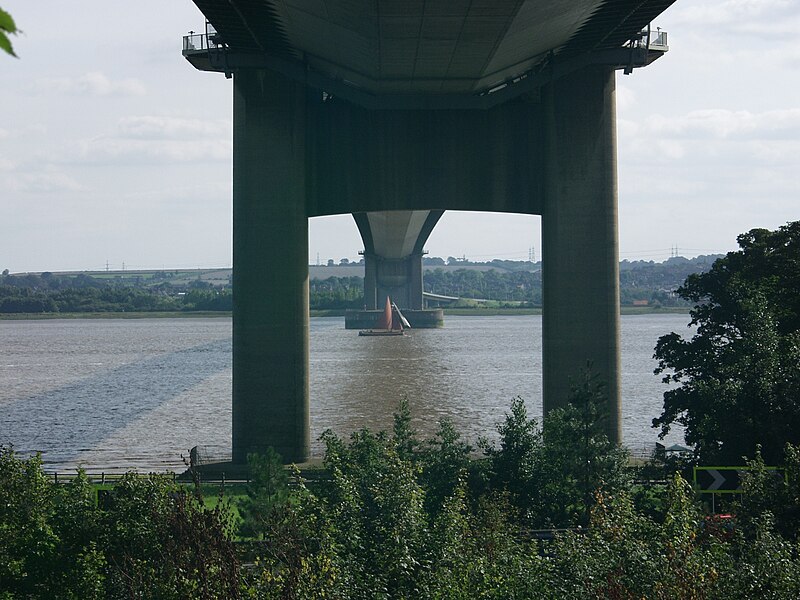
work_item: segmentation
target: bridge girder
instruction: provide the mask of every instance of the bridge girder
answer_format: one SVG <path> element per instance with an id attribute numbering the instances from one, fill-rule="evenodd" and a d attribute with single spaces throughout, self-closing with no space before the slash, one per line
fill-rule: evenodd
<path id="1" fill-rule="evenodd" d="M 229 50 L 240 57 L 270 56 L 302 67 L 308 84 L 315 76 L 375 96 L 421 95 L 426 97 L 480 95 L 519 78 L 554 66 L 553 61 L 620 48 L 675 0 L 565 0 L 555 3 L 548 0 L 502 0 L 425 2 L 404 0 L 320 0 L 314 3 L 296 0 L 193 0 L 215 29 L 215 36 Z"/>

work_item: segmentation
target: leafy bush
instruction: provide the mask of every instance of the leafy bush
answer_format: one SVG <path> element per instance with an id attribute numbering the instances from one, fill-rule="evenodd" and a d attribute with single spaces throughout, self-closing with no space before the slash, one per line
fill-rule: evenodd
<path id="1" fill-rule="evenodd" d="M 273 512 L 280 511 L 288 501 L 289 495 L 289 478 L 280 455 L 271 447 L 263 454 L 248 454 L 248 464 L 250 476 L 246 497 L 239 501 L 239 511 L 242 521 L 240 528 L 240 532 L 243 536 L 263 539 L 266 532 L 266 528 L 271 520 Z"/>
<path id="2" fill-rule="evenodd" d="M 224 505 L 212 510 L 204 508 L 201 501 L 162 476 L 141 477 L 130 472 L 115 486 L 101 505 L 97 504 L 95 491 L 82 472 L 67 483 L 56 484 L 43 473 L 39 456 L 21 460 L 10 448 L 0 447 L 0 598 L 203 598 L 237 598 L 240 590 L 239 563 L 232 543 L 229 518 Z"/>
<path id="3" fill-rule="evenodd" d="M 482 447 L 490 462 L 490 479 L 493 489 L 509 491 L 512 502 L 528 526 L 536 528 L 587 525 L 590 508 L 594 503 L 594 494 L 600 489 L 611 492 L 627 487 L 630 477 L 627 467 L 627 453 L 607 438 L 603 410 L 607 402 L 604 386 L 588 371 L 580 383 L 574 386 L 567 406 L 550 411 L 543 432 L 534 418 L 529 419 L 522 398 L 516 398 L 512 404 L 511 411 L 497 429 L 500 436 L 499 447 L 483 442 Z"/>

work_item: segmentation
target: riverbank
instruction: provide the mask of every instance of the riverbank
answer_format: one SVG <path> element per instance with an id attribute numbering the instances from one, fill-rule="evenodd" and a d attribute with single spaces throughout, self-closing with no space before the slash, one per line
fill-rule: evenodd
<path id="1" fill-rule="evenodd" d="M 542 308 L 444 308 L 445 316 L 501 316 L 524 315 L 542 315 Z M 689 314 L 689 307 L 644 307 L 622 306 L 620 312 L 621 315 L 669 314 Z"/>
<path id="2" fill-rule="evenodd" d="M 231 318 L 231 311 L 155 311 L 153 312 L 88 312 L 66 313 L 0 313 L 0 320 L 41 320 L 64 319 L 133 319 L 156 318 Z M 492 308 L 470 307 L 468 308 L 444 308 L 444 316 L 499 316 L 542 315 L 542 308 Z M 688 314 L 690 309 L 686 307 L 643 307 L 623 306 L 619 313 L 623 315 L 676 314 Z M 344 317 L 345 310 L 331 309 L 329 310 L 310 310 L 310 317 Z"/>

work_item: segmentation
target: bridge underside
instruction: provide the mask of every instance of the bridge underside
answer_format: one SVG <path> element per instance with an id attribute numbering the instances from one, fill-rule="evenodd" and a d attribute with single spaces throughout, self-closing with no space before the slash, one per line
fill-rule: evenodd
<path id="1" fill-rule="evenodd" d="M 184 54 L 199 69 L 223 72 L 234 79 L 233 203 L 234 207 L 233 461 L 245 462 L 247 454 L 272 446 L 288 461 L 303 461 L 309 456 L 308 317 L 307 219 L 311 216 L 354 213 L 365 240 L 366 263 L 375 274 L 368 302 L 402 274 L 407 280 L 405 301 L 416 302 L 416 257 L 441 210 L 465 210 L 542 215 L 544 298 L 544 412 L 567 403 L 571 388 L 588 364 L 608 385 L 607 431 L 614 440 L 620 440 L 618 251 L 614 71 L 647 65 L 666 51 L 665 41 L 659 52 L 638 32 L 674 0 L 498 0 L 494 2 L 400 2 L 384 0 L 297 2 L 293 0 L 194 0 L 214 27 L 206 40 L 185 39 Z M 402 233 L 393 244 L 392 220 Z"/>

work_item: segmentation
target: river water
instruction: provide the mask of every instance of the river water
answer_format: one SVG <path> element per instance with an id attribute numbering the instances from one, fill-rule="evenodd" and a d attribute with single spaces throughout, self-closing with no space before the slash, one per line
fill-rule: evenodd
<path id="1" fill-rule="evenodd" d="M 64 469 L 80 464 L 92 470 L 128 469 L 157 470 L 182 468 L 181 455 L 197 444 L 224 455 L 230 448 L 231 326 L 230 318 L 143 319 L 0 321 L 0 444 L 12 444 L 19 453 L 41 451 L 48 469 Z M 312 318 L 310 338 L 312 454 L 321 457 L 323 449 L 317 438 L 328 427 L 343 436 L 360 428 L 389 429 L 400 398 L 408 397 L 417 430 L 424 436 L 433 434 L 440 418 L 450 418 L 467 441 L 474 444 L 480 436 L 495 438 L 495 427 L 517 395 L 525 399 L 530 416 L 541 416 L 541 316 L 462 317 L 447 316 L 445 329 L 412 331 L 404 338 L 364 338 L 344 329 L 343 318 Z M 654 374 L 653 348 L 659 336 L 671 331 L 686 332 L 687 315 L 657 314 L 622 316 L 622 355 L 623 443 L 636 450 L 656 443 L 658 434 L 649 424 L 660 411 L 665 386 Z M 681 442 L 679 433 L 667 439 L 667 443 Z"/>

